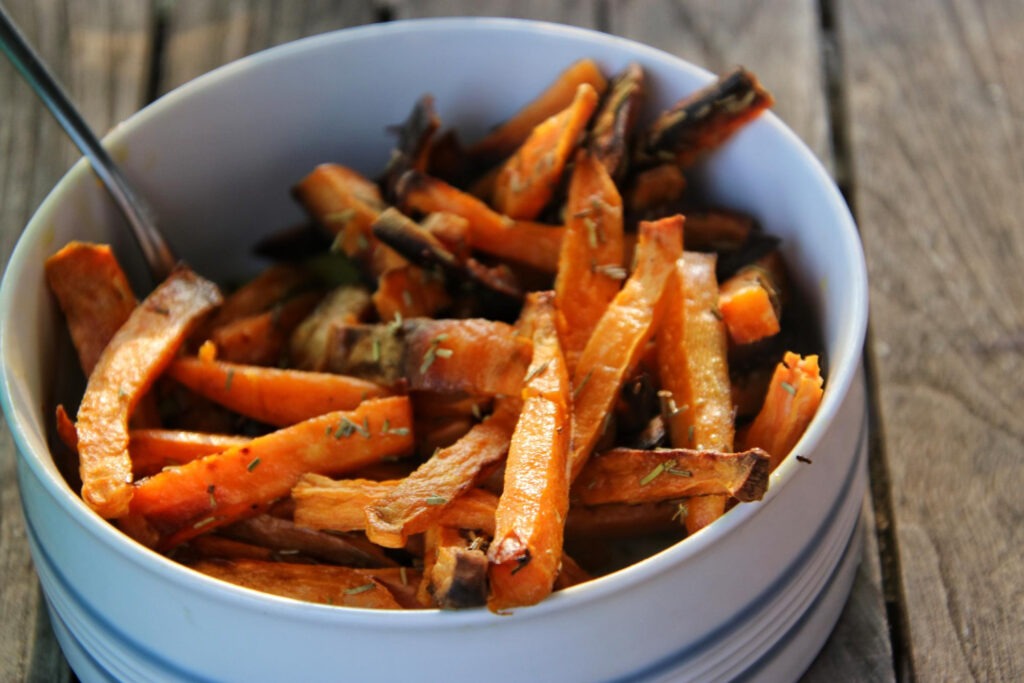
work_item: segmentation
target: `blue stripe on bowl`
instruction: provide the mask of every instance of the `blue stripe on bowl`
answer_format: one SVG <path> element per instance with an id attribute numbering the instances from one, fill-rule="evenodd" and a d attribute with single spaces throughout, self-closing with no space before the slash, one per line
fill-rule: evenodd
<path id="1" fill-rule="evenodd" d="M 100 612 L 91 605 L 59 569 L 41 542 L 32 521 L 26 513 L 25 518 L 26 529 L 36 552 L 35 563 L 45 565 L 47 572 L 74 605 L 81 610 L 84 616 L 97 630 L 101 631 L 100 637 L 112 644 L 112 649 L 141 660 L 130 664 L 147 666 L 161 673 L 163 679 L 200 682 L 213 680 L 204 678 L 193 671 L 185 669 L 174 662 L 157 654 L 150 648 L 142 644 L 117 627 Z M 98 669 L 118 680 L 107 664 L 98 660 L 95 652 L 90 651 L 71 628 L 66 629 L 78 643 L 80 652 L 86 653 Z M 63 620 L 67 619 L 60 611 L 60 606 L 51 600 L 51 613 L 56 614 Z"/>
<path id="2" fill-rule="evenodd" d="M 839 494 L 812 537 L 790 564 L 781 572 L 776 580 L 731 618 L 705 636 L 682 649 L 645 668 L 612 680 L 608 683 L 625 683 L 644 680 L 667 673 L 682 666 L 699 655 L 710 645 L 728 638 L 736 631 L 746 626 L 761 613 L 767 610 L 784 591 L 785 587 L 793 581 L 802 566 L 806 565 L 830 532 L 849 495 L 859 470 L 863 465 L 867 433 L 867 414 L 862 419 L 854 457 L 846 474 Z"/>
<path id="3" fill-rule="evenodd" d="M 846 564 L 857 551 L 858 547 L 856 541 L 863 532 L 863 524 L 859 518 L 857 523 L 848 539 L 840 559 L 821 590 L 807 608 L 791 626 L 784 635 L 775 642 L 763 655 L 740 674 L 733 679 L 734 683 L 740 683 L 754 677 L 763 669 L 784 653 L 788 647 L 800 636 L 808 621 L 816 614 L 846 568 Z"/>

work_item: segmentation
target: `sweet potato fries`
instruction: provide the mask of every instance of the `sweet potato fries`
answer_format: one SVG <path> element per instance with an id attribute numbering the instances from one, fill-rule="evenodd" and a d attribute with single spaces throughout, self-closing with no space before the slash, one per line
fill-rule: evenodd
<path id="1" fill-rule="evenodd" d="M 709 204 L 689 191 L 690 168 L 772 103 L 771 97 L 750 73 L 739 70 L 685 98 L 660 116 L 644 118 L 647 80 L 640 64 L 610 75 L 587 59 L 572 65 L 524 109 L 468 148 L 442 126 L 429 93 L 420 96 L 398 134 L 392 161 L 375 180 L 337 162 L 320 165 L 297 180 L 292 192 L 323 239 L 288 243 L 290 231 L 273 240 L 290 254 L 229 295 L 183 266 L 138 304 L 113 254 L 105 245 L 70 244 L 48 260 L 46 274 L 67 321 L 88 385 L 76 412 L 57 406 L 60 441 L 78 456 L 84 502 L 131 536 L 210 576 L 268 593 L 341 606 L 387 609 L 488 607 L 497 613 L 515 610 L 614 569 L 609 547 L 627 536 L 675 543 L 737 505 L 763 498 L 771 476 L 811 421 L 822 394 L 821 376 L 813 327 L 801 323 L 775 240 L 761 233 L 754 219 Z"/>

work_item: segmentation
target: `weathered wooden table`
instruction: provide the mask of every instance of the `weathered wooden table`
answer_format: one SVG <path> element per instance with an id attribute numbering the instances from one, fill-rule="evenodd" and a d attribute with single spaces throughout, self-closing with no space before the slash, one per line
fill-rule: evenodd
<path id="1" fill-rule="evenodd" d="M 719 72 L 738 62 L 752 67 L 777 96 L 777 112 L 826 164 L 846 194 L 861 228 L 871 280 L 871 326 L 866 354 L 872 410 L 871 495 L 865 502 L 866 552 L 853 592 L 834 633 L 804 681 L 1024 681 L 1024 353 L 1024 129 L 1024 5 L 1017 0 L 954 0 L 940 4 L 908 0 L 650 0 L 428 0 L 8 0 L 5 4 L 98 130 L 106 130 L 164 92 L 214 67 L 274 44 L 346 26 L 416 17 L 465 14 L 530 17 L 589 27 L 641 40 Z M 0 429 L 0 681 L 56 681 L 73 679 L 54 639 L 29 558 L 15 480 L 13 447 L 5 424 Z M 0 263 L 4 263 L 29 216 L 78 154 L 5 61 L 0 66 Z"/>

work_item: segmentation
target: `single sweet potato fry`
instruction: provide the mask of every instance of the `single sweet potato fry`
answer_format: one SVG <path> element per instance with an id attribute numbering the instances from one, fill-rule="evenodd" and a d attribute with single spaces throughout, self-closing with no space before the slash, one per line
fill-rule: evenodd
<path id="1" fill-rule="evenodd" d="M 614 77 L 594 118 L 589 137 L 588 146 L 593 156 L 599 160 L 610 176 L 618 181 L 625 177 L 633 151 L 634 134 L 646 97 L 646 79 L 642 67 L 636 63 L 630 63 Z"/>
<path id="2" fill-rule="evenodd" d="M 515 221 L 492 209 L 483 201 L 440 180 L 411 170 L 403 176 L 398 189 L 398 199 L 401 209 L 425 213 L 444 212 L 460 215 L 469 222 L 469 241 L 472 248 L 547 272 L 555 272 L 564 228 L 527 221 Z"/>
<path id="3" fill-rule="evenodd" d="M 237 364 L 218 361 L 205 361 L 197 358 L 183 357 L 174 361 L 167 369 L 168 376 L 198 394 L 245 416 L 279 427 L 291 425 L 331 411 L 354 409 L 363 400 L 387 395 L 387 390 L 379 385 L 359 378 L 335 374 Z"/>
<path id="4" fill-rule="evenodd" d="M 291 265 L 274 265 L 267 268 L 230 294 L 225 296 L 223 303 L 202 328 L 201 333 L 208 337 L 214 330 L 235 321 L 269 311 L 275 306 L 312 287 L 314 283 L 309 273 L 300 267 Z"/>
<path id="5" fill-rule="evenodd" d="M 85 376 L 90 375 L 104 348 L 136 307 L 136 298 L 128 281 L 109 245 L 71 242 L 46 260 L 45 269 L 48 285 L 53 292 L 64 315 Z"/>
<path id="6" fill-rule="evenodd" d="M 607 81 L 596 63 L 590 59 L 583 59 L 571 65 L 543 92 L 515 115 L 471 147 L 470 154 L 485 164 L 495 162 L 509 155 L 525 141 L 536 126 L 566 107 L 572 102 L 580 84 L 587 83 L 599 94 L 603 93 L 607 87 Z"/>
<path id="7" fill-rule="evenodd" d="M 499 212 L 513 219 L 534 220 L 552 199 L 566 164 L 577 145 L 598 103 L 598 95 L 590 84 L 580 84 L 570 106 L 538 125 L 519 149 L 502 165 L 493 188 L 493 204 Z"/>
<path id="8" fill-rule="evenodd" d="M 372 297 L 373 303 L 381 320 L 392 320 L 396 318 L 432 317 L 451 304 L 451 299 L 446 290 L 444 279 L 417 266 L 409 264 L 405 266 L 390 269 L 378 276 L 378 286 Z"/>
<path id="9" fill-rule="evenodd" d="M 425 535 L 425 545 L 423 581 L 419 593 L 421 604 L 436 606 L 445 609 L 459 609 L 479 606 L 486 603 L 488 590 L 487 581 L 488 562 L 485 554 L 476 543 L 462 535 L 459 530 L 442 526 L 437 526 L 429 528 Z"/>
<path id="10" fill-rule="evenodd" d="M 571 489 L 573 501 L 588 505 L 666 501 L 685 497 L 715 495 L 733 496 L 743 502 L 761 499 L 767 488 L 769 469 L 769 455 L 760 449 L 753 449 L 740 453 L 727 453 L 686 449 L 668 449 L 640 450 L 618 448 L 591 457 Z"/>
<path id="11" fill-rule="evenodd" d="M 321 371 L 325 368 L 327 341 L 332 327 L 336 324 L 354 324 L 366 319 L 372 309 L 372 300 L 369 292 L 361 286 L 346 285 L 337 288 L 328 293 L 309 316 L 299 324 L 293 332 L 289 341 L 288 350 L 289 359 L 295 368 L 303 370 Z"/>
<path id="12" fill-rule="evenodd" d="M 410 404 L 406 396 L 366 400 L 354 410 L 332 412 L 254 439 L 247 444 L 164 471 L 136 483 L 130 511 L 145 517 L 163 534 L 178 542 L 257 513 L 267 504 L 288 494 L 301 475 L 308 472 L 339 475 L 387 457 L 407 454 L 413 447 Z"/>
<path id="13" fill-rule="evenodd" d="M 648 130 L 644 155 L 655 158 L 672 157 L 682 166 L 689 166 L 706 153 L 721 144 L 740 128 L 775 103 L 772 96 L 752 73 L 740 67 L 679 101 L 655 120 Z"/>
<path id="14" fill-rule="evenodd" d="M 574 409 L 573 448 L 570 458 L 571 481 L 576 478 L 605 430 L 607 418 L 625 380 L 635 369 L 658 323 L 658 310 L 667 281 L 682 250 L 683 217 L 678 215 L 653 222 L 641 222 L 635 270 L 602 316 L 581 355 L 573 374 Z"/>
<path id="15" fill-rule="evenodd" d="M 202 560 L 191 565 L 193 569 L 214 578 L 254 590 L 303 601 L 337 606 L 382 609 L 401 609 L 402 605 L 395 598 L 384 583 L 355 568 L 341 566 L 274 562 L 246 559 L 228 560 Z"/>
<path id="16" fill-rule="evenodd" d="M 91 508 L 106 519 L 120 517 L 127 513 L 132 496 L 132 467 L 129 452 L 128 422 L 134 407 L 167 365 L 197 321 L 222 300 L 217 287 L 184 267 L 179 267 L 136 308 L 104 349 L 91 375 L 79 409 L 76 427 L 82 482 L 82 497 Z"/>
<path id="17" fill-rule="evenodd" d="M 476 426 L 460 440 L 448 448 L 438 451 L 389 493 L 365 509 L 367 535 L 372 541 L 386 547 L 403 547 L 409 534 L 420 532 L 437 523 L 448 505 L 462 494 L 475 486 L 483 473 L 491 466 L 505 458 L 518 415 L 518 409 L 511 401 L 502 401 L 491 416 Z"/>
<path id="18" fill-rule="evenodd" d="M 533 358 L 524 383 L 522 411 L 511 438 L 505 469 L 504 484 L 495 515 L 495 534 L 488 551 L 490 588 L 488 607 L 494 611 L 535 604 L 547 597 L 552 590 L 561 565 L 564 524 L 569 505 L 567 464 L 571 433 L 571 386 L 555 323 L 555 294 L 549 291 L 528 294 L 526 306 L 532 310 L 523 315 L 531 320 L 533 328 Z"/>
<path id="19" fill-rule="evenodd" d="M 180 465 L 202 457 L 247 444 L 251 440 L 247 437 L 224 434 L 214 434 L 181 430 L 149 429 L 136 429 L 129 432 L 129 448 L 134 476 L 138 478 L 151 475 L 168 466 Z"/>
<path id="20" fill-rule="evenodd" d="M 570 184 L 566 212 L 566 230 L 559 257 L 559 265 L 554 287 L 557 307 L 562 321 L 560 328 L 564 349 L 570 368 L 574 368 L 576 358 L 582 351 L 601 317 L 620 289 L 627 275 L 624 260 L 622 201 L 614 183 L 603 165 L 591 154 L 581 150 L 576 156 Z"/>
<path id="21" fill-rule="evenodd" d="M 378 275 L 392 267 L 403 265 L 405 260 L 388 247 L 379 243 L 373 235 L 371 228 L 373 222 L 385 205 L 376 184 L 352 169 L 336 164 L 320 164 L 293 188 L 294 194 L 318 224 L 336 237 L 335 243 L 344 254 L 362 263 L 371 274 Z"/>
<path id="22" fill-rule="evenodd" d="M 745 434 L 744 445 L 748 448 L 759 447 L 770 453 L 772 469 L 776 468 L 789 453 L 800 438 L 816 412 L 823 394 L 823 383 L 817 355 L 810 355 L 805 358 L 788 351 L 773 374 L 763 406 Z"/>
<path id="23" fill-rule="evenodd" d="M 734 414 L 727 357 L 728 348 L 724 325 L 717 310 L 719 291 L 716 275 L 716 255 L 687 251 L 678 262 L 669 283 L 665 315 L 656 340 L 663 420 L 668 427 L 670 444 L 674 447 L 729 452 L 734 448 Z M 689 502 L 685 521 L 688 532 L 693 533 L 724 514 L 728 497 L 707 495 Z"/>

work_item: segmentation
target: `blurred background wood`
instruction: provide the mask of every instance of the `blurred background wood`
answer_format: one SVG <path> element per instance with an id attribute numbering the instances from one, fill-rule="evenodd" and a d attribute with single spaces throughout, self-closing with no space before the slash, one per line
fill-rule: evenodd
<path id="1" fill-rule="evenodd" d="M 98 130 L 107 130 L 154 98 L 217 66 L 289 40 L 349 26 L 406 18 L 465 15 L 535 18 L 587 27 L 642 41 L 719 72 L 739 63 L 751 67 L 777 96 L 776 112 L 806 142 L 847 193 L 863 233 L 872 294 L 869 350 L 873 407 L 872 497 L 865 504 L 865 552 L 851 598 L 825 648 L 804 677 L 805 681 L 1022 680 L 1024 671 L 1024 562 L 1021 558 L 1024 417 L 1021 413 L 1024 345 L 1024 233 L 1016 219 L 1023 214 L 1024 88 L 1018 76 L 1024 66 L 1024 6 L 1016 0 L 955 0 L 938 8 L 909 0 L 768 0 L 757 2 L 702 0 L 482 0 L 6 0 L 5 4 Z M 54 640 L 30 562 L 14 477 L 13 446 L 5 424 L 0 428 L 0 681 L 73 679 Z M 24 223 L 78 154 L 5 61 L 0 73 L 0 262 L 5 263 Z"/>

